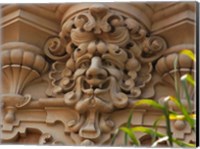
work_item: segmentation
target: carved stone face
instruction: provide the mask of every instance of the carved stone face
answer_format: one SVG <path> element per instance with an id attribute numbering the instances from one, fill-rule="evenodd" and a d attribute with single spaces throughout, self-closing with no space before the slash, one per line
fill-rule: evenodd
<path id="1" fill-rule="evenodd" d="M 140 98 L 142 90 L 151 79 L 152 61 L 155 59 L 151 57 L 152 53 L 157 52 L 166 47 L 165 42 L 163 45 L 163 40 L 154 36 L 150 38 L 146 37 L 146 32 L 138 22 L 130 17 L 121 15 L 103 5 L 94 5 L 87 10 L 72 17 L 63 22 L 62 29 L 59 35 L 59 37 L 52 41 L 51 47 L 47 46 L 46 54 L 52 59 L 56 60 L 49 75 L 50 79 L 51 79 L 50 96 L 60 97 L 64 100 L 65 104 L 73 109 L 79 114 L 80 118 L 71 120 L 69 123 L 70 130 L 75 133 L 79 133 L 80 138 L 92 139 L 93 141 L 99 137 L 101 133 L 106 133 L 112 130 L 114 126 L 114 123 L 108 119 L 107 114 L 111 113 L 116 110 L 126 108 L 131 101 L 132 100 Z M 160 57 L 159 53 L 155 57 Z M 57 42 L 57 46 L 53 44 Z"/>
<path id="2" fill-rule="evenodd" d="M 139 97 L 141 93 L 141 88 L 145 86 L 145 83 L 151 79 L 151 74 L 148 73 L 151 71 L 151 63 L 141 63 L 140 59 L 142 56 L 142 52 L 141 48 L 135 40 L 143 40 L 146 32 L 132 19 L 124 17 L 113 12 L 103 5 L 98 5 L 96 6 L 91 6 L 88 11 L 77 15 L 73 18 L 63 24 L 63 29 L 60 34 L 60 37 L 66 42 L 64 50 L 69 57 L 63 63 L 58 61 L 54 63 L 53 70 L 50 74 L 52 80 L 52 84 L 54 87 L 53 92 L 57 97 L 57 94 L 64 94 L 65 102 L 67 105 L 72 106 L 81 113 L 83 113 L 92 107 L 97 111 L 104 112 L 108 112 L 126 107 L 129 99 L 134 99 Z M 67 37 L 70 37 L 70 40 L 66 40 Z"/>
<path id="3" fill-rule="evenodd" d="M 100 88 L 98 89 L 103 89 L 108 88 L 110 77 L 112 77 L 119 81 L 122 80 L 125 61 L 127 60 L 127 54 L 121 49 L 116 46 L 112 45 L 113 49 L 112 47 L 108 45 L 109 50 L 107 48 L 103 42 L 99 43 L 102 44 L 105 49 L 101 50 L 105 50 L 103 52 L 99 51 L 102 49 L 96 48 L 98 49 L 95 51 L 90 52 L 88 48 L 87 49 L 79 49 L 79 48 L 75 51 L 74 58 L 76 64 L 76 68 L 77 68 L 76 72 L 82 71 L 83 72 L 84 70 L 85 81 L 83 85 L 84 90 L 85 89 L 92 89 L 94 90 Z"/>
<path id="4" fill-rule="evenodd" d="M 97 111 L 102 112 L 109 112 L 115 109 L 120 109 L 125 107 L 128 103 L 128 99 L 138 97 L 140 94 L 140 88 L 137 86 L 141 86 L 148 78 L 148 72 L 151 68 L 147 65 L 142 65 L 139 61 L 135 56 L 133 49 L 124 49 L 114 44 L 106 43 L 101 40 L 92 40 L 92 41 L 75 46 L 74 44 L 71 44 L 71 52 L 70 57 L 65 63 L 57 62 L 53 65 L 56 71 L 51 73 L 52 77 L 57 76 L 61 77 L 54 81 L 56 85 L 55 92 L 59 93 L 64 93 L 65 103 L 70 106 L 74 106 L 80 113 L 84 113 L 89 109 L 93 108 Z M 144 71 L 143 68 L 147 71 L 142 74 L 146 78 L 142 78 L 138 77 L 138 73 Z M 141 78 L 137 80 L 136 78 Z"/>
<path id="5" fill-rule="evenodd" d="M 121 92 L 120 85 L 123 81 L 125 66 L 126 62 L 128 59 L 127 53 L 122 49 L 115 45 L 111 44 L 106 44 L 102 41 L 96 42 L 98 41 L 93 41 L 85 45 L 81 45 L 75 49 L 70 59 L 68 60 L 67 65 L 68 67 L 75 68 L 73 74 L 73 79 L 75 79 L 77 85 L 75 89 L 76 98 L 81 98 L 79 102 L 77 103 L 76 108 L 77 110 L 84 111 L 88 109 L 84 107 L 92 108 L 92 106 L 95 110 L 103 112 L 107 112 L 111 111 L 115 108 L 113 107 L 122 108 L 127 105 L 128 98 L 125 94 Z M 69 93 L 65 95 L 67 104 L 71 104 L 71 100 L 66 98 L 69 97 Z M 76 97 L 79 95 L 80 97 Z M 74 65 L 72 66 L 69 65 Z"/>

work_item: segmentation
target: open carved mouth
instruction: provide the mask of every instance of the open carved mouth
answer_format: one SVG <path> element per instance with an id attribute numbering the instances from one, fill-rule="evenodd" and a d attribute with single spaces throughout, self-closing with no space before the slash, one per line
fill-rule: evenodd
<path id="1" fill-rule="evenodd" d="M 108 78 L 105 80 L 94 79 L 90 80 L 84 79 L 82 84 L 83 88 L 83 89 L 88 90 L 86 89 L 91 89 L 95 90 L 96 89 L 105 90 L 109 88 L 110 83 L 110 79 Z"/>

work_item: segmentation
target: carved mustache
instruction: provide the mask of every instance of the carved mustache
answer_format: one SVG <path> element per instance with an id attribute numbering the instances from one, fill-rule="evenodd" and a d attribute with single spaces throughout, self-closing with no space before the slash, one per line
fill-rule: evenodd
<path id="1" fill-rule="evenodd" d="M 94 106 L 96 110 L 97 108 L 97 111 L 104 112 L 109 112 L 113 110 L 115 108 L 113 107 L 120 108 L 124 108 L 128 103 L 128 98 L 124 93 L 120 92 L 118 88 L 117 87 L 117 82 L 115 78 L 113 77 L 109 77 L 109 84 L 105 90 L 103 91 L 102 90 L 98 88 L 94 90 L 92 89 L 82 90 L 88 94 L 90 94 L 90 97 L 80 100 L 76 105 L 76 109 L 81 112 L 83 112 L 87 111 L 88 108 L 93 108 Z M 108 99 L 104 99 L 98 96 L 98 93 L 102 93 L 101 92 L 108 91 L 109 94 L 107 98 L 110 98 Z"/>

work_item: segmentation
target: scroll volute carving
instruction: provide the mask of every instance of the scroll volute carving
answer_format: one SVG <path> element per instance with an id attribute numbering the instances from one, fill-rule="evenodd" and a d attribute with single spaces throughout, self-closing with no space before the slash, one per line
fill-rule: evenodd
<path id="1" fill-rule="evenodd" d="M 22 107 L 26 105 L 30 102 L 32 96 L 28 95 L 23 95 L 23 91 L 26 86 L 34 80 L 38 78 L 48 70 L 48 64 L 45 60 L 41 54 L 41 50 L 38 48 L 34 46 L 25 43 L 15 42 L 10 42 L 12 43 L 7 43 L 1 46 L 2 52 L 2 81 L 3 85 L 2 94 L 2 101 L 4 106 L 7 111 L 7 113 L 5 117 L 6 122 L 13 122 L 15 118 L 14 117 L 14 111 L 18 108 Z"/>
<path id="2" fill-rule="evenodd" d="M 110 9 L 104 5 L 99 4 L 93 5 L 85 11 L 74 15 L 73 17 L 63 22 L 62 29 L 58 38 L 63 48 L 58 48 L 59 52 L 64 51 L 65 53 L 66 59 L 56 59 L 49 74 L 49 78 L 51 79 L 51 86 L 48 92 L 48 96 L 63 97 L 66 105 L 75 109 L 80 115 L 80 120 L 76 121 L 72 120 L 70 124 L 71 130 L 78 133 L 82 138 L 91 139 L 95 139 L 99 137 L 103 131 L 107 132 L 112 130 L 114 124 L 111 120 L 107 119 L 102 120 L 103 127 L 100 127 L 98 122 L 101 117 L 101 113 L 109 113 L 115 110 L 125 108 L 132 100 L 140 98 L 141 94 L 141 89 L 151 80 L 152 62 L 160 56 L 162 52 L 166 47 L 166 43 L 162 38 L 155 36 L 146 37 L 147 31 L 135 20 L 125 15 L 121 15 L 116 11 Z M 47 45 L 45 50 L 48 56 L 52 49 Z M 48 42 L 52 42 L 54 38 L 48 40 Z"/>

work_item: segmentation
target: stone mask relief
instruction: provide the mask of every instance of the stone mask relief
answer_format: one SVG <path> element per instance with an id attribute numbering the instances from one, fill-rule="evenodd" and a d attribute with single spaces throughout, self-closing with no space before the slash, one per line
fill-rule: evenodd
<path id="1" fill-rule="evenodd" d="M 70 126 L 73 131 L 79 131 L 79 135 L 84 138 L 91 139 L 95 139 L 99 137 L 101 133 L 111 131 L 115 124 L 110 120 L 104 120 L 105 125 L 101 127 L 99 121 L 103 114 L 113 112 L 114 110 L 126 108 L 129 103 L 140 97 L 142 88 L 151 80 L 152 62 L 154 60 L 160 55 L 162 50 L 166 48 L 166 42 L 161 38 L 156 36 L 148 37 L 144 28 L 137 22 L 133 19 L 126 16 L 120 15 L 103 5 L 92 5 L 86 12 L 82 12 L 63 22 L 62 30 L 59 36 L 49 39 L 45 47 L 46 54 L 55 61 L 52 66 L 52 70 L 49 74 L 51 81 L 51 86 L 47 92 L 49 96 L 63 98 L 66 105 L 76 110 L 80 115 L 80 121 L 71 120 Z"/>

